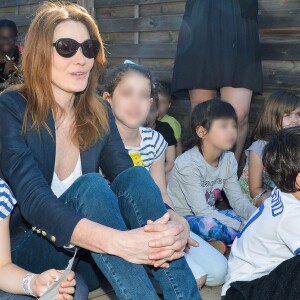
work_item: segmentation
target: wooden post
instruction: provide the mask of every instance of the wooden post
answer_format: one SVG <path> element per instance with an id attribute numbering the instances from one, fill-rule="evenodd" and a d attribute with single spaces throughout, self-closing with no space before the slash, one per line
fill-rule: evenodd
<path id="1" fill-rule="evenodd" d="M 94 0 L 77 0 L 77 3 L 85 8 L 86 8 L 90 15 L 93 15 L 91 16 L 95 17 L 95 7 Z"/>

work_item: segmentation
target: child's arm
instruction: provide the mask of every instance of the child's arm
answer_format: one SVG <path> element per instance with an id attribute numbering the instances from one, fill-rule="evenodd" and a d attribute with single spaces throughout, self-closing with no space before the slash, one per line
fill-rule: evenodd
<path id="1" fill-rule="evenodd" d="M 251 197 L 255 199 L 253 203 L 254 205 L 258 207 L 270 196 L 270 192 L 263 189 L 263 176 L 262 178 L 263 170 L 263 165 L 262 161 L 255 151 L 249 151 L 249 156 L 248 160 L 249 166 L 248 165 L 249 175 L 249 188 Z"/>
<path id="2" fill-rule="evenodd" d="M 166 149 L 165 162 L 165 167 L 164 165 L 165 172 L 166 182 L 168 182 L 170 173 L 174 165 L 175 159 L 175 147 L 173 144 L 172 146 L 168 146 Z"/>
<path id="3" fill-rule="evenodd" d="M 250 202 L 242 193 L 240 185 L 238 181 L 237 173 L 237 169 L 238 165 L 233 153 L 230 153 L 229 163 L 228 168 L 229 173 L 227 178 L 224 182 L 223 189 L 228 199 L 231 206 L 236 213 L 247 221 L 252 214 L 253 214 L 256 209 L 256 207 L 252 204 Z"/>
<path id="4" fill-rule="evenodd" d="M 9 217 L 8 217 L 0 221 L 0 234 L 1 238 L 0 249 L 0 290 L 10 293 L 15 294 L 26 294 L 22 287 L 23 280 L 29 272 L 19 267 L 11 262 L 10 244 L 9 227 Z M 40 296 L 48 288 L 47 283 L 52 283 L 55 279 L 61 275 L 61 272 L 54 270 L 49 270 L 45 272 L 37 275 L 32 278 L 30 286 L 32 293 L 36 296 Z M 67 281 L 63 283 L 64 285 L 63 289 L 61 289 L 57 299 L 73 299 L 69 296 L 74 293 L 75 280 L 74 279 L 74 272 L 69 277 Z"/>
<path id="5" fill-rule="evenodd" d="M 175 147 L 176 153 L 176 157 L 177 157 L 182 154 L 182 144 L 181 139 L 178 139 L 177 142 L 176 149 Z"/>

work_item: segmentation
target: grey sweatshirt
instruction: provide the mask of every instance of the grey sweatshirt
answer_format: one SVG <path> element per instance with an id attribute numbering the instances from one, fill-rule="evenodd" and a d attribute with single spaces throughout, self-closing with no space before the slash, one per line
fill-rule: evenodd
<path id="1" fill-rule="evenodd" d="M 173 169 L 171 173 L 168 188 L 168 194 L 174 204 L 175 209 L 181 216 L 194 215 L 202 217 L 211 217 L 216 219 L 225 225 L 234 229 L 238 230 L 241 224 L 240 222 L 236 220 L 218 212 L 215 208 L 215 203 L 221 196 L 221 190 L 223 189 L 234 211 L 240 216 L 246 220 L 254 213 L 256 209 L 242 193 L 237 176 L 237 162 L 233 153 L 228 151 L 223 152 L 220 158 L 218 166 L 215 168 L 208 164 L 205 160 L 197 147 L 194 147 L 177 158 Z"/>

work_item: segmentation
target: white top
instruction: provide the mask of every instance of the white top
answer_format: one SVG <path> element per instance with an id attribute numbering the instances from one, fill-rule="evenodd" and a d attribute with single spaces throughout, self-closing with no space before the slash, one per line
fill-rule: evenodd
<path id="1" fill-rule="evenodd" d="M 215 203 L 221 196 L 222 189 L 228 198 L 231 206 L 237 214 L 246 220 L 257 210 L 242 193 L 237 176 L 237 162 L 233 153 L 228 151 L 224 151 L 219 160 L 219 165 L 215 168 L 207 163 L 197 147 L 194 147 L 181 155 L 176 159 L 173 170 L 172 169 L 167 189 L 169 196 L 173 202 L 176 212 L 183 216 L 192 215 L 203 217 L 215 218 L 224 225 L 238 230 L 241 224 L 239 221 L 220 213 L 215 207 Z"/>
<path id="2" fill-rule="evenodd" d="M 56 173 L 54 172 L 52 181 L 51 188 L 54 194 L 58 197 L 59 197 L 82 175 L 82 170 L 81 159 L 80 154 L 76 165 L 75 168 L 71 174 L 65 179 L 61 181 L 58 177 Z"/>
<path id="3" fill-rule="evenodd" d="M 228 263 L 228 272 L 225 279 L 225 283 L 222 289 L 222 296 L 224 296 L 231 283 L 237 281 L 251 281 L 268 274 L 284 261 L 300 253 L 300 232 L 299 228 L 300 210 L 300 201 L 295 198 L 292 194 L 282 193 L 279 189 L 275 188 L 272 193 L 271 197 L 266 200 L 247 223 L 242 231 L 234 241 Z"/>
<path id="4" fill-rule="evenodd" d="M 141 137 L 141 141 L 139 147 L 133 147 L 126 145 L 125 146 L 134 163 L 134 166 L 141 166 L 145 167 L 149 171 L 150 171 L 152 163 L 157 160 L 162 156 L 166 149 L 168 145 L 162 135 L 156 131 L 150 128 L 140 127 L 139 129 Z"/>

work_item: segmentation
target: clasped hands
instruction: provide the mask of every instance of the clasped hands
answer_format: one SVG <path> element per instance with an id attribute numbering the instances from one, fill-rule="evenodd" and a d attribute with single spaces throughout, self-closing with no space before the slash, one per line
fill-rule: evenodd
<path id="1" fill-rule="evenodd" d="M 190 238 L 190 229 L 188 223 L 185 219 L 174 212 L 168 212 L 156 221 L 148 220 L 146 225 L 142 228 L 131 230 L 123 233 L 127 235 L 126 239 L 122 244 L 122 253 L 120 256 L 129 261 L 134 263 L 151 265 L 156 267 L 169 268 L 169 262 L 180 258 L 184 256 L 184 251 L 186 247 L 194 246 L 198 247 L 198 243 L 194 240 Z"/>

